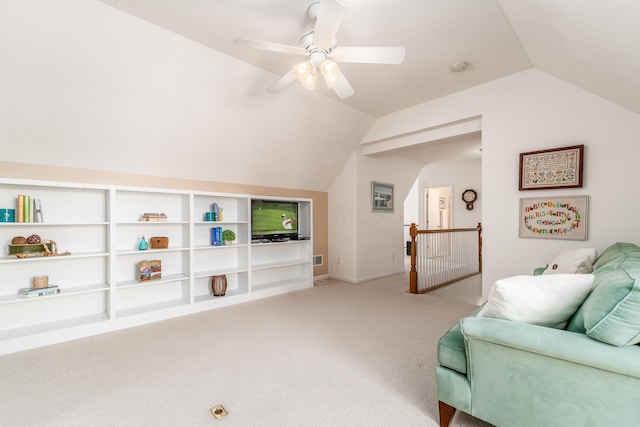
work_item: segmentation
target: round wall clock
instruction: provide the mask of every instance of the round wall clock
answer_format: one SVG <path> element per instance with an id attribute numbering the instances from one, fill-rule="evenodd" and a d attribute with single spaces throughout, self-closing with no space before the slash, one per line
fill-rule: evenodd
<path id="1" fill-rule="evenodd" d="M 473 203 L 475 202 L 477 198 L 477 194 L 474 190 L 470 189 L 466 189 L 462 194 L 462 199 L 466 204 L 466 209 L 469 210 L 473 210 Z"/>

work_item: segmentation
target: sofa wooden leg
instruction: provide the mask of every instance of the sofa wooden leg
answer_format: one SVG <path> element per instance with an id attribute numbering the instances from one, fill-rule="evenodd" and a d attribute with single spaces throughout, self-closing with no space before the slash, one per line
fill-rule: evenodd
<path id="1" fill-rule="evenodd" d="M 455 414 L 456 408 L 453 407 L 439 400 L 439 411 L 440 427 L 448 427 L 452 418 Z"/>

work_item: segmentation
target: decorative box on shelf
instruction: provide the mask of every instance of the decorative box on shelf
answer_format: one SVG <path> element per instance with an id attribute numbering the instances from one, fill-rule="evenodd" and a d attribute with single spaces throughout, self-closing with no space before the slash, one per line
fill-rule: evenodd
<path id="1" fill-rule="evenodd" d="M 151 246 L 152 249 L 164 249 L 168 248 L 169 241 L 168 237 L 155 236 L 150 238 Z"/>
<path id="2" fill-rule="evenodd" d="M 57 247 L 55 241 L 45 241 L 35 244 L 9 244 L 9 255 L 13 255 L 19 258 L 25 258 L 28 256 L 41 256 L 58 255 L 57 251 Z"/>

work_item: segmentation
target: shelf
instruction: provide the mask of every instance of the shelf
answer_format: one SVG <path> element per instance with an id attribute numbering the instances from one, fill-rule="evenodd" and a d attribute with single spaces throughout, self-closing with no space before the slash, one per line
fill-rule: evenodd
<path id="1" fill-rule="evenodd" d="M 247 221 L 224 220 L 223 220 L 219 221 L 194 221 L 195 226 L 196 225 L 220 225 L 229 224 L 234 225 L 243 224 L 247 224 Z"/>
<path id="2" fill-rule="evenodd" d="M 35 297 L 25 297 L 17 294 L 15 295 L 7 295 L 0 297 L 0 305 L 14 303 L 26 303 L 48 299 L 60 298 L 68 296 L 97 292 L 104 292 L 109 290 L 109 286 L 105 283 L 99 284 L 68 287 L 60 286 L 60 293 L 50 295 Z"/>
<path id="3" fill-rule="evenodd" d="M 18 258 L 14 256 L 6 256 L 0 258 L 0 263 L 7 263 L 30 262 L 55 261 L 72 259 L 85 258 L 101 257 L 105 257 L 109 256 L 109 252 L 86 252 L 82 253 L 73 253 L 69 255 L 41 256 L 31 256 L 24 258 Z"/>
<path id="4" fill-rule="evenodd" d="M 189 224 L 189 221 L 174 221 L 169 220 L 167 221 L 118 221 L 114 224 L 119 225 L 156 225 L 178 225 Z"/>
<path id="5" fill-rule="evenodd" d="M 269 290 L 287 288 L 289 287 L 294 288 L 300 287 L 306 283 L 306 281 L 302 279 L 290 279 L 288 280 L 280 280 L 276 282 L 271 282 L 258 285 L 254 285 L 252 288 L 252 292 L 259 292 Z"/>
<path id="6" fill-rule="evenodd" d="M 235 296 L 242 295 L 248 293 L 245 291 L 241 291 L 237 289 L 227 289 L 225 296 L 213 296 L 212 294 L 208 294 L 196 295 L 194 299 L 194 303 L 200 303 L 208 301 L 219 301 L 230 298 Z"/>
<path id="7" fill-rule="evenodd" d="M 125 281 L 116 283 L 116 289 L 123 289 L 136 287 L 143 286 L 151 286 L 179 281 L 188 280 L 190 276 L 183 274 L 174 274 L 170 275 L 162 275 L 160 280 L 155 280 L 143 281 L 137 280 Z"/>
<path id="8" fill-rule="evenodd" d="M 219 250 L 223 249 L 240 248 L 246 247 L 249 245 L 245 244 L 233 244 L 231 245 L 220 245 L 216 246 L 212 245 L 206 245 L 194 246 L 194 250 L 198 251 L 207 250 Z"/>
<path id="9" fill-rule="evenodd" d="M 253 242 L 251 243 L 252 247 L 267 247 L 274 246 L 294 245 L 310 243 L 310 239 L 302 239 L 300 240 L 275 241 L 265 242 Z"/>
<path id="10" fill-rule="evenodd" d="M 175 299 L 171 300 L 158 303 L 143 305 L 120 310 L 116 311 L 116 318 L 120 318 L 144 314 L 158 311 L 170 308 L 181 306 L 186 304 L 188 304 L 181 299 Z"/>
<path id="11" fill-rule="evenodd" d="M 294 260 L 259 264 L 254 265 L 250 268 L 253 270 L 261 270 L 272 269 L 276 268 L 294 266 L 299 265 L 310 264 L 312 260 L 304 258 L 305 259 L 300 259 Z"/>
<path id="12" fill-rule="evenodd" d="M 116 252 L 116 256 L 125 255 L 138 255 L 147 253 L 178 252 L 183 251 L 187 251 L 190 249 L 187 247 L 170 247 L 163 249 L 154 249 L 140 250 L 134 249 L 136 250 L 120 251 Z"/>
<path id="13" fill-rule="evenodd" d="M 82 326 L 95 323 L 104 322 L 109 320 L 107 313 L 98 313 L 74 318 L 34 325 L 17 328 L 0 332 L 0 340 L 6 340 L 13 339 L 25 336 L 57 331 L 58 330 Z"/>
<path id="14" fill-rule="evenodd" d="M 249 272 L 247 268 L 238 267 L 240 268 L 227 268 L 211 270 L 201 271 L 194 273 L 194 278 L 211 277 L 209 276 L 228 274 L 228 275 L 235 274 L 244 273 Z"/>
<path id="15" fill-rule="evenodd" d="M 80 226 L 78 227 L 87 226 L 94 226 L 109 225 L 109 222 L 47 222 L 0 222 L 0 227 L 8 227 L 13 226 L 24 227 L 33 226 L 38 227 L 53 226 L 57 227 L 62 226 Z"/>

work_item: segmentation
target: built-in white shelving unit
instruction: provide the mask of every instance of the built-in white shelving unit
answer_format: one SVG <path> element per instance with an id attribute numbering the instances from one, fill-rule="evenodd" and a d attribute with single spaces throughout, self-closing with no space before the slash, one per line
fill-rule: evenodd
<path id="1" fill-rule="evenodd" d="M 298 202 L 298 231 L 306 239 L 269 243 L 251 243 L 251 195 L 37 181 L 2 179 L 0 183 L 0 208 L 17 208 L 17 195 L 24 194 L 41 200 L 44 222 L 0 222 L 0 245 L 4 246 L 0 258 L 0 354 L 4 354 L 197 312 L 313 286 L 312 243 L 312 212 L 310 199 L 272 199 Z M 27 237 L 34 234 L 57 243 L 59 256 L 32 256 L 22 259 L 8 255 L 8 245 L 15 236 Z M 60 294 L 27 298 L 19 295 L 19 289 L 31 287 L 34 276 L 49 275 L 49 283 L 60 286 Z M 160 259 L 162 267 L 161 280 L 139 281 L 139 261 Z M 211 227 L 233 230 L 237 240 L 231 245 L 211 246 Z M 169 237 L 167 249 L 137 250 L 142 235 L 149 242 L 155 236 Z M 215 275 L 226 275 L 228 288 L 225 297 L 213 297 L 209 279 Z M 205 221 L 205 215 L 215 202 L 224 212 L 219 221 Z M 141 220 L 143 213 L 165 213 L 167 222 L 146 222 Z"/>

